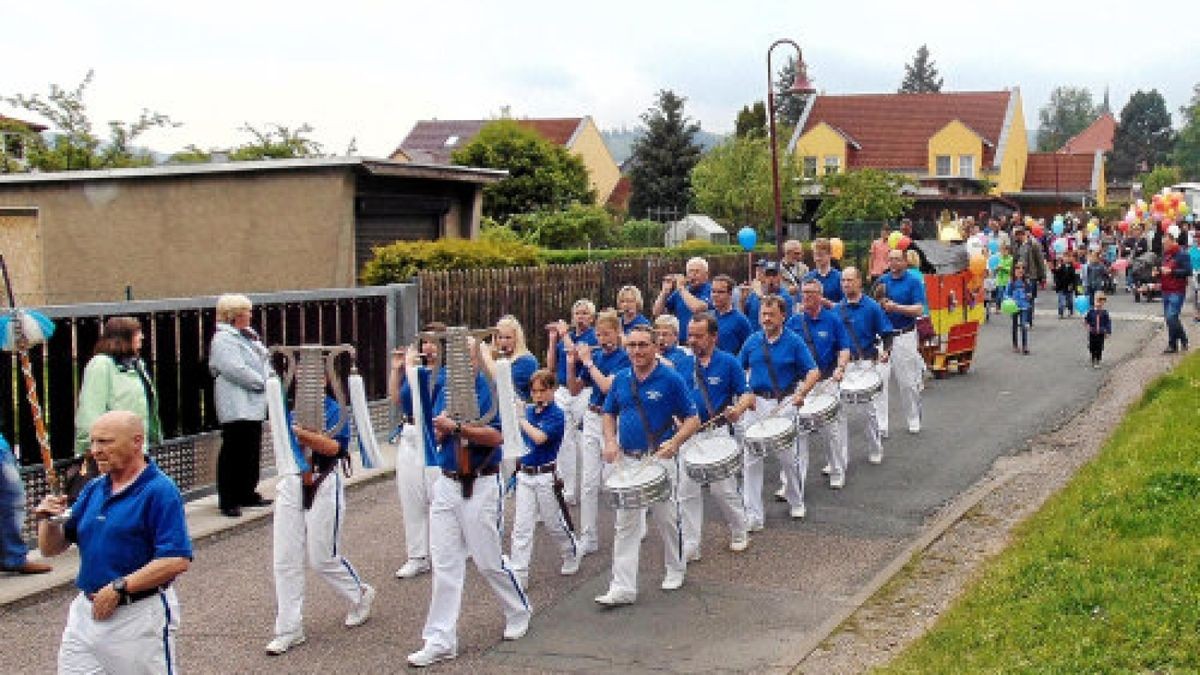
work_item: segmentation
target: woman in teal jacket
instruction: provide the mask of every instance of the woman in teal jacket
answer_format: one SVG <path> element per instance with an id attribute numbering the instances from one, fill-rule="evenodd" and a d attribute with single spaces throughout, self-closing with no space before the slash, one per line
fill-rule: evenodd
<path id="1" fill-rule="evenodd" d="M 76 439 L 76 455 L 86 455 L 90 445 L 89 433 L 93 422 L 103 413 L 114 410 L 125 410 L 135 413 L 143 420 L 146 429 L 145 442 L 147 448 L 162 442 L 157 398 L 153 383 L 139 354 L 144 339 L 140 323 L 133 317 L 110 317 L 106 322 L 94 355 L 85 368 L 75 417 Z"/>

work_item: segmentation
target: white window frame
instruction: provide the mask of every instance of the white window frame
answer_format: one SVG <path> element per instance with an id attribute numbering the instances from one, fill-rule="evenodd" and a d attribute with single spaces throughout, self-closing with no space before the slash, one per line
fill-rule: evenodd
<path id="1" fill-rule="evenodd" d="M 953 166 L 953 159 L 951 155 L 935 155 L 935 176 L 940 177 L 948 177 L 952 176 Z M 944 159 L 945 164 L 945 168 L 943 171 L 942 163 Z"/>
<path id="2" fill-rule="evenodd" d="M 826 155 L 824 158 L 823 169 L 825 175 L 835 174 L 840 172 L 840 156 L 836 155 Z"/>
<path id="3" fill-rule="evenodd" d="M 802 165 L 802 176 L 805 178 L 814 178 L 818 175 L 817 170 L 818 166 L 817 162 L 818 158 L 814 155 L 806 155 L 802 157 L 801 167 Z"/>
<path id="4" fill-rule="evenodd" d="M 958 176 L 965 178 L 975 178 L 974 163 L 974 154 L 969 154 L 967 155 L 958 155 Z"/>

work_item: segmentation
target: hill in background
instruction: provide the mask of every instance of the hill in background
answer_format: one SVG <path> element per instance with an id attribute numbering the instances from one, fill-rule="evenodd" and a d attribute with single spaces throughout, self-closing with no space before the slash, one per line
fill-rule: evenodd
<path id="1" fill-rule="evenodd" d="M 633 143 L 642 132 L 640 128 L 629 129 L 625 127 L 600 131 L 602 136 L 616 163 L 621 164 L 631 156 Z M 696 135 L 697 142 L 707 151 L 725 139 L 727 135 L 700 130 Z"/>

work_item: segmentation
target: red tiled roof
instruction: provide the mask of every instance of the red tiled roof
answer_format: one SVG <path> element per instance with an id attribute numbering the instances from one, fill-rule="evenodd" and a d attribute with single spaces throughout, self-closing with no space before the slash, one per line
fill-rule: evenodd
<path id="1" fill-rule="evenodd" d="M 489 120 L 420 120 L 398 147 L 414 160 L 438 164 L 449 164 L 452 152 L 470 143 Z M 564 146 L 572 139 L 584 118 L 546 118 L 542 119 L 517 119 L 517 123 L 534 131 L 553 143 Z M 446 145 L 451 138 L 456 139 L 452 145 Z"/>
<path id="2" fill-rule="evenodd" d="M 925 170 L 928 165 L 928 140 L 952 120 L 958 120 L 992 144 L 983 146 L 982 164 L 986 166 L 992 162 L 1000 137 L 1012 91 L 908 94 L 822 95 L 816 97 L 801 133 L 805 133 L 821 122 L 825 122 L 845 132 L 861 145 L 861 150 L 851 149 L 846 160 L 849 168 L 875 168 L 893 170 Z"/>
<path id="3" fill-rule="evenodd" d="M 1090 125 L 1078 134 L 1067 141 L 1059 151 L 1063 153 L 1094 155 L 1095 151 L 1110 152 L 1113 147 L 1113 140 L 1117 124 L 1115 117 L 1110 113 L 1105 113 L 1098 118 Z"/>
<path id="4" fill-rule="evenodd" d="M 0 121 L 16 122 L 24 125 L 34 132 L 39 132 L 44 131 L 48 128 L 47 126 L 7 116 L 0 114 Z"/>
<path id="5" fill-rule="evenodd" d="M 1095 154 L 1029 153 L 1022 192 L 1087 192 L 1092 190 L 1092 182 L 1096 159 Z M 1056 181 L 1056 164 L 1057 166 L 1057 184 Z"/>
<path id="6" fill-rule="evenodd" d="M 622 175 L 615 185 L 606 202 L 607 205 L 621 210 L 627 210 L 628 208 L 631 195 L 631 182 L 628 176 Z"/>

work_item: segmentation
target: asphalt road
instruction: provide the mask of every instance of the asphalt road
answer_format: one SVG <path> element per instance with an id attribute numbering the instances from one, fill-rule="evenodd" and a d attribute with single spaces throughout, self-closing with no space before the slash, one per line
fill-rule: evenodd
<path id="1" fill-rule="evenodd" d="M 599 553 L 586 559 L 577 577 L 559 577 L 556 556 L 544 535 L 538 537 L 529 593 L 536 611 L 529 635 L 517 642 L 501 642 L 503 620 L 495 600 L 474 571 L 469 571 L 459 632 L 460 658 L 436 668 L 438 672 L 578 672 L 618 670 L 626 672 L 738 672 L 786 669 L 799 660 L 795 648 L 905 548 L 945 503 L 977 482 L 997 457 L 1021 451 L 1027 440 L 1075 413 L 1094 397 L 1108 371 L 1089 368 L 1083 326 L 1077 321 L 1059 321 L 1043 314 L 1037 318 L 1029 357 L 1010 353 L 1007 317 L 994 317 L 981 331 L 980 347 L 970 374 L 929 382 L 924 395 L 924 431 L 909 435 L 897 410 L 882 466 L 870 466 L 852 434 L 850 474 L 844 490 L 830 491 L 819 472 L 822 448 L 812 445 L 806 520 L 790 521 L 784 504 L 768 501 L 768 529 L 754 536 L 750 550 L 737 555 L 726 550 L 728 533 L 718 521 L 705 528 L 704 560 L 689 566 L 685 588 L 669 594 L 657 589 L 662 576 L 661 549 L 653 527 L 643 546 L 639 599 L 635 605 L 608 611 L 591 600 L 606 589 L 612 525 Z M 311 577 L 305 619 L 309 643 L 281 657 L 267 657 L 262 649 L 271 636 L 274 610 L 270 519 L 199 543 L 193 568 L 177 582 L 183 610 L 179 647 L 181 670 L 197 673 L 370 673 L 403 670 L 405 654 L 418 648 L 429 594 L 429 576 L 399 582 L 392 573 L 403 560 L 403 540 L 393 482 L 369 483 L 350 492 L 344 548 L 363 577 L 379 589 L 375 612 L 368 624 L 350 631 L 341 622 L 348 608 Z M 0 666 L 7 673 L 51 672 L 71 592 L 63 591 L 0 615 Z M 1136 305 L 1120 294 L 1109 305 L 1118 318 L 1105 360 L 1116 363 L 1156 333 L 1159 305 Z M 776 472 L 768 470 L 768 485 L 773 491 Z"/>

